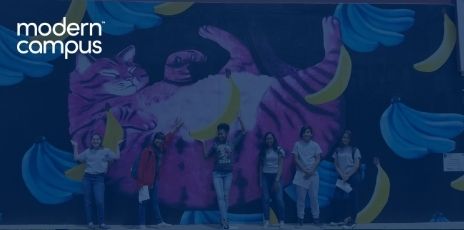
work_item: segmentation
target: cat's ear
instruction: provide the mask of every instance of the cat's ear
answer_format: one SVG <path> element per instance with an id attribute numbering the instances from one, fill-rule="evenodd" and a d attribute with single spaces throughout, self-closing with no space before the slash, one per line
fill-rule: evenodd
<path id="1" fill-rule="evenodd" d="M 82 74 L 83 73 L 93 64 L 94 60 L 94 58 L 90 56 L 88 56 L 78 53 L 76 57 L 76 70 L 80 73 Z"/>
<path id="2" fill-rule="evenodd" d="M 118 54 L 116 57 L 121 60 L 125 63 L 133 63 L 133 62 L 135 55 L 135 46 L 131 45 L 130 45 L 119 53 Z"/>

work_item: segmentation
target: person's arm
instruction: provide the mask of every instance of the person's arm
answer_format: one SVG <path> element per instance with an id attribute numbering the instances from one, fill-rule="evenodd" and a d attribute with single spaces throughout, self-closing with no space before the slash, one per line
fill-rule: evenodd
<path id="1" fill-rule="evenodd" d="M 263 162 L 260 156 L 258 156 L 259 160 L 258 158 L 259 164 L 259 170 L 258 174 L 259 178 L 259 186 L 262 187 L 262 183 L 263 177 L 262 179 L 263 170 L 262 172 L 263 168 Z"/>
<path id="2" fill-rule="evenodd" d="M 175 137 L 177 133 L 184 124 L 183 120 L 177 119 L 176 118 L 175 123 L 173 130 L 169 131 L 166 135 L 166 139 L 164 143 L 164 146 L 165 148 L 171 144 L 175 138 Z"/>
<path id="3" fill-rule="evenodd" d="M 121 140 L 119 141 L 118 141 L 116 150 L 115 151 L 113 155 L 113 159 L 119 159 L 120 157 L 120 147 L 121 143 L 125 140 Z"/>
<path id="4" fill-rule="evenodd" d="M 215 150 L 216 151 L 214 143 L 213 145 L 208 151 L 207 148 L 208 150 L 207 146 L 206 141 L 201 141 L 203 146 L 204 159 L 205 158 L 207 158 L 214 154 Z"/>
<path id="5" fill-rule="evenodd" d="M 299 158 L 299 155 L 297 154 L 296 153 L 294 158 L 295 162 L 295 163 L 297 167 L 297 168 L 304 172 L 304 173 L 308 174 L 311 172 L 307 169 L 306 168 L 303 164 Z"/>
<path id="6" fill-rule="evenodd" d="M 242 134 L 243 133 L 244 134 L 246 132 L 244 124 L 242 119 L 240 115 L 237 117 L 237 118 L 239 122 Z"/>
<path id="7" fill-rule="evenodd" d="M 340 168 L 339 165 L 338 152 L 335 152 L 333 156 L 334 160 L 334 164 L 337 172 L 340 177 L 342 177 L 343 180 L 344 178 L 344 174 Z"/>
<path id="8" fill-rule="evenodd" d="M 348 173 L 347 174 L 347 179 L 348 179 L 357 172 L 360 166 L 360 160 L 361 156 L 359 151 L 360 150 L 356 148 L 354 156 L 354 166 L 350 172 Z"/>
<path id="9" fill-rule="evenodd" d="M 76 142 L 73 140 L 71 140 L 71 143 L 73 147 L 73 153 L 74 159 L 75 161 L 79 161 L 81 162 L 85 161 L 85 154 L 79 154 L 78 150 L 78 146 L 77 142 Z"/>
<path id="10" fill-rule="evenodd" d="M 283 162 L 285 153 L 284 152 L 282 148 L 280 146 L 278 149 L 279 153 L 277 154 L 279 154 L 278 167 L 278 171 L 276 177 L 275 182 L 280 182 L 280 178 L 282 173 L 283 167 Z"/>
<path id="11" fill-rule="evenodd" d="M 313 162 L 313 166 L 312 166 L 310 171 L 309 172 L 310 175 L 313 175 L 317 170 L 318 166 L 320 162 L 321 156 L 320 158 L 321 154 L 320 153 L 318 154 L 316 154 L 314 164 Z"/>

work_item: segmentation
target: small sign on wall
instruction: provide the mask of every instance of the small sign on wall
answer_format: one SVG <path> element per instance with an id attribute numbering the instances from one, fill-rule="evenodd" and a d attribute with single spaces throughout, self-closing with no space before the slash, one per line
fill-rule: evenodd
<path id="1" fill-rule="evenodd" d="M 443 163 L 444 171 L 447 172 L 451 172 L 464 171 L 464 153 L 444 153 L 443 156 Z"/>

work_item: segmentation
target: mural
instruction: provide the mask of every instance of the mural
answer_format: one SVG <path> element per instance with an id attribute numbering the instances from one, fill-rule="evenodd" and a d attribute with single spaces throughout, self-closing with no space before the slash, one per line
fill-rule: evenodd
<path id="1" fill-rule="evenodd" d="M 108 193 L 124 202 L 111 201 L 110 213 L 117 216 L 125 211 L 119 209 L 135 200 L 136 184 L 130 173 L 134 161 L 155 132 L 170 132 L 181 121 L 182 125 L 168 148 L 160 173 L 159 200 L 170 222 L 177 224 L 217 223 L 219 217 L 211 176 L 214 161 L 204 159 L 201 141 L 212 142 L 216 134 L 217 123 L 231 124 L 231 136 L 241 129 L 236 118 L 243 119 L 246 134 L 236 150 L 239 157 L 234 167 L 230 201 L 233 212 L 230 218 L 234 223 L 257 223 L 262 221 L 262 211 L 255 208 L 261 197 L 258 172 L 258 152 L 264 133 L 271 131 L 285 150 L 290 153 L 301 126 L 310 125 L 314 131 L 314 139 L 321 145 L 323 159 L 318 169 L 320 177 L 319 203 L 326 219 L 334 192 L 337 176 L 331 156 L 345 127 L 352 129 L 360 136 L 355 140 L 363 155 L 366 177 L 362 184 L 361 210 L 356 221 L 361 224 L 376 221 L 400 221 L 397 212 L 408 196 L 399 185 L 413 177 L 404 177 L 404 170 L 417 170 L 415 186 L 425 186 L 420 178 L 426 167 L 434 166 L 426 175 L 444 183 L 434 188 L 438 194 L 451 194 L 446 205 L 426 203 L 429 207 L 412 206 L 406 209 L 413 220 L 430 219 L 431 214 L 446 210 L 457 214 L 456 199 L 462 202 L 463 178 L 459 173 L 446 178 L 436 176 L 443 174 L 439 154 L 462 151 L 464 118 L 454 51 L 457 36 L 452 7 L 436 8 L 425 6 L 356 4 L 322 5 L 268 5 L 252 6 L 242 5 L 115 1 L 74 0 L 56 3 L 56 18 L 64 14 L 69 22 L 104 22 L 102 42 L 104 52 L 99 55 L 74 54 L 66 61 L 60 54 L 22 55 L 15 50 L 17 41 L 30 38 L 23 35 L 17 36 L 11 23 L 0 24 L 0 90 L 5 96 L 12 95 L 11 109 L 3 112 L 5 127 L 15 129 L 11 124 L 15 113 L 25 113 L 19 105 L 35 109 L 33 101 L 19 101 L 22 94 L 40 89 L 35 82 L 42 81 L 50 103 L 36 110 L 55 114 L 41 122 L 35 120 L 12 134 L 19 139 L 18 132 L 34 135 L 21 141 L 11 139 L 7 131 L 2 134 L 2 147 L 16 154 L 6 169 L 20 171 L 13 186 L 23 187 L 24 207 L 36 205 L 37 209 L 77 210 L 75 202 L 80 199 L 82 178 L 84 167 L 73 160 L 69 140 L 77 140 L 80 152 L 87 148 L 92 133 L 104 133 L 104 146 L 114 149 L 119 139 L 124 139 L 121 149 L 121 158 L 111 164 L 107 177 Z M 286 154 L 282 176 L 289 222 L 295 219 L 296 188 L 291 183 L 295 168 L 293 154 Z M 433 35 L 424 32 L 430 12 L 434 14 Z M 41 38 L 66 41 L 68 35 Z M 13 204 L 6 201 L 6 209 L 16 213 Z M 418 38 L 433 41 L 414 44 Z M 373 157 L 379 157 L 381 162 L 370 163 Z M 43 126 L 57 127 L 53 133 Z M 379 63 L 394 66 L 381 69 Z M 13 193 L 12 188 L 3 196 L 7 197 Z M 417 208 L 431 213 L 415 212 Z M 136 219 L 123 221 L 131 224 Z M 76 218 L 69 221 L 81 222 Z M 6 154 L 3 159 L 10 161 Z"/>

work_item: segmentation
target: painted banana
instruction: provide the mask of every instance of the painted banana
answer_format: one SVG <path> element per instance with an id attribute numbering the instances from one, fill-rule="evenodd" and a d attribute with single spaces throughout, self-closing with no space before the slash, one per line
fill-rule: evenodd
<path id="1" fill-rule="evenodd" d="M 105 25 L 103 27 L 103 31 L 109 34 L 114 35 L 122 35 L 130 32 L 134 30 L 134 25 L 124 22 L 120 21 L 119 19 L 115 18 L 102 6 L 102 2 L 98 1 L 88 1 L 87 10 L 90 18 L 95 22 L 100 22 L 105 21 Z"/>
<path id="2" fill-rule="evenodd" d="M 23 180 L 26 186 L 36 200 L 44 204 L 58 204 L 70 200 L 73 196 L 73 194 L 82 192 L 81 184 L 74 181 L 70 180 L 63 175 L 62 171 L 75 165 L 72 154 L 60 150 L 47 143 L 48 142 L 43 138 L 37 142 L 24 154 L 21 167 Z"/>
<path id="3" fill-rule="evenodd" d="M 62 17 L 65 17 L 68 24 L 69 23 L 80 23 L 85 15 L 87 2 L 86 0 L 72 0 L 65 15 Z M 64 40 L 69 36 L 66 32 L 65 34 L 61 36 L 57 36 L 52 33 L 48 36 L 43 37 L 39 36 L 34 38 L 34 40 L 42 40 L 40 41 L 50 40 L 55 41 L 60 40 Z"/>
<path id="4" fill-rule="evenodd" d="M 415 126 L 411 125 L 406 119 L 404 114 L 399 109 L 396 102 L 392 108 L 393 112 L 392 117 L 392 126 L 396 129 L 399 136 L 400 136 L 408 142 L 415 145 L 427 148 L 429 152 L 436 153 L 444 153 L 449 152 L 455 149 L 455 142 L 451 140 L 444 138 L 439 137 L 432 135 L 425 134 L 417 130 Z"/>
<path id="5" fill-rule="evenodd" d="M 459 191 L 464 191 L 464 175 L 451 182 L 451 187 Z"/>
<path id="6" fill-rule="evenodd" d="M 423 133 L 428 135 L 432 135 L 444 138 L 453 138 L 455 137 L 464 131 L 464 115 L 456 114 L 441 114 L 427 113 L 415 110 L 401 103 L 396 106 L 404 115 L 405 119 L 413 126 L 418 130 Z"/>
<path id="7" fill-rule="evenodd" d="M 392 105 L 390 105 L 384 112 L 381 117 L 380 122 L 380 127 L 382 136 L 386 143 L 393 152 L 399 156 L 406 159 L 415 159 L 420 158 L 428 154 L 428 150 L 423 147 L 414 145 L 410 143 L 399 135 L 397 129 L 396 131 L 392 125 Z"/>
<path id="8" fill-rule="evenodd" d="M 0 42 L 0 67 L 6 68 L 16 72 L 21 72 L 29 76 L 34 77 L 41 77 L 49 74 L 53 69 L 53 65 L 47 63 L 35 61 L 27 59 L 22 58 L 11 52 L 6 45 L 2 42 Z"/>
<path id="9" fill-rule="evenodd" d="M 389 178 L 387 174 L 380 165 L 377 165 L 378 170 L 377 175 L 376 184 L 373 195 L 368 203 L 358 214 L 355 222 L 361 224 L 370 223 L 375 220 L 382 211 L 385 206 L 388 202 L 390 191 L 390 182 Z"/>
<path id="10" fill-rule="evenodd" d="M 369 4 L 359 4 L 361 5 L 367 10 L 384 18 L 394 18 L 409 17 L 413 17 L 415 16 L 415 12 L 413 10 L 405 9 L 385 9 L 379 8 Z"/>
<path id="11" fill-rule="evenodd" d="M 0 85 L 5 86 L 13 85 L 18 83 L 22 81 L 24 79 L 24 75 L 23 74 L 19 72 L 13 71 L 0 67 Z"/>
<path id="12" fill-rule="evenodd" d="M 336 17 L 340 24 L 341 35 L 343 43 L 350 48 L 358 52 L 370 52 L 374 50 L 379 46 L 378 42 L 373 41 L 366 39 L 353 30 L 350 20 L 347 18 L 345 10 L 345 4 L 339 4 L 336 8 L 334 15 Z"/>
<path id="13" fill-rule="evenodd" d="M 179 14 L 185 11 L 190 8 L 193 4 L 193 2 L 168 2 L 161 4 L 154 7 L 154 12 L 158 14 L 163 15 L 170 16 Z"/>
<path id="14" fill-rule="evenodd" d="M 123 139 L 123 130 L 119 123 L 110 110 L 107 113 L 107 118 L 104 138 L 103 139 L 103 146 L 112 150 L 112 151 L 116 151 L 118 147 L 118 142 Z M 81 164 L 72 168 L 65 172 L 66 176 L 70 179 L 77 181 L 81 181 L 84 174 L 85 168 L 85 164 Z"/>
<path id="15" fill-rule="evenodd" d="M 386 46 L 394 46 L 402 43 L 404 39 L 404 35 L 400 34 L 396 32 L 384 30 L 383 28 L 379 28 L 375 27 L 370 24 L 369 20 L 366 20 L 364 15 L 358 10 L 358 5 L 351 4 L 346 7 L 347 9 L 347 14 L 351 21 L 351 24 L 354 30 L 367 39 L 369 38 L 374 41 L 378 41 L 382 44 Z"/>
<path id="16" fill-rule="evenodd" d="M 335 99 L 342 95 L 348 85 L 351 75 L 351 71 L 352 65 L 349 53 L 342 45 L 340 51 L 340 55 L 338 65 L 334 76 L 332 80 L 321 90 L 313 94 L 306 96 L 305 99 L 308 103 L 313 104 L 321 104 L 326 103 Z"/>
<path id="17" fill-rule="evenodd" d="M 213 138 L 216 134 L 216 128 L 219 123 L 229 123 L 235 120 L 239 112 L 240 106 L 240 93 L 239 89 L 233 80 L 229 77 L 229 81 L 231 88 L 231 93 L 228 105 L 226 109 L 222 115 L 215 121 L 204 128 L 200 130 L 194 131 L 190 133 L 191 137 L 198 140 L 207 140 Z"/>
<path id="18" fill-rule="evenodd" d="M 154 1 L 149 3 L 145 2 L 133 1 L 121 1 L 122 4 L 126 7 L 134 11 L 144 13 L 154 13 L 153 11 L 154 7 L 160 4 L 163 4 L 160 2 L 154 2 Z"/>
<path id="19" fill-rule="evenodd" d="M 125 5 L 118 1 L 103 1 L 102 4 L 105 9 L 115 18 L 118 18 L 119 20 L 133 24 L 140 28 L 150 28 L 159 25 L 161 22 L 161 18 L 152 12 L 151 14 L 138 12 L 126 7 Z"/>
<path id="20" fill-rule="evenodd" d="M 374 6 L 367 4 L 356 4 L 361 13 L 365 15 L 365 19 L 369 21 L 374 27 L 378 28 L 382 28 L 389 31 L 402 32 L 407 30 L 414 25 L 414 15 L 415 15 L 414 11 L 409 11 L 412 12 L 407 14 L 400 16 L 402 17 L 396 16 L 392 16 L 385 12 L 382 14 L 376 13 L 377 11 L 373 11 Z M 387 9 L 390 10 L 392 9 Z"/>
<path id="21" fill-rule="evenodd" d="M 443 38 L 441 44 L 437 50 L 430 56 L 424 60 L 415 64 L 414 63 L 414 68 L 419 71 L 424 72 L 433 72 L 437 70 L 445 64 L 454 49 L 456 43 L 457 37 L 456 27 L 452 20 L 448 16 L 445 12 L 444 17 L 444 29 Z"/>

